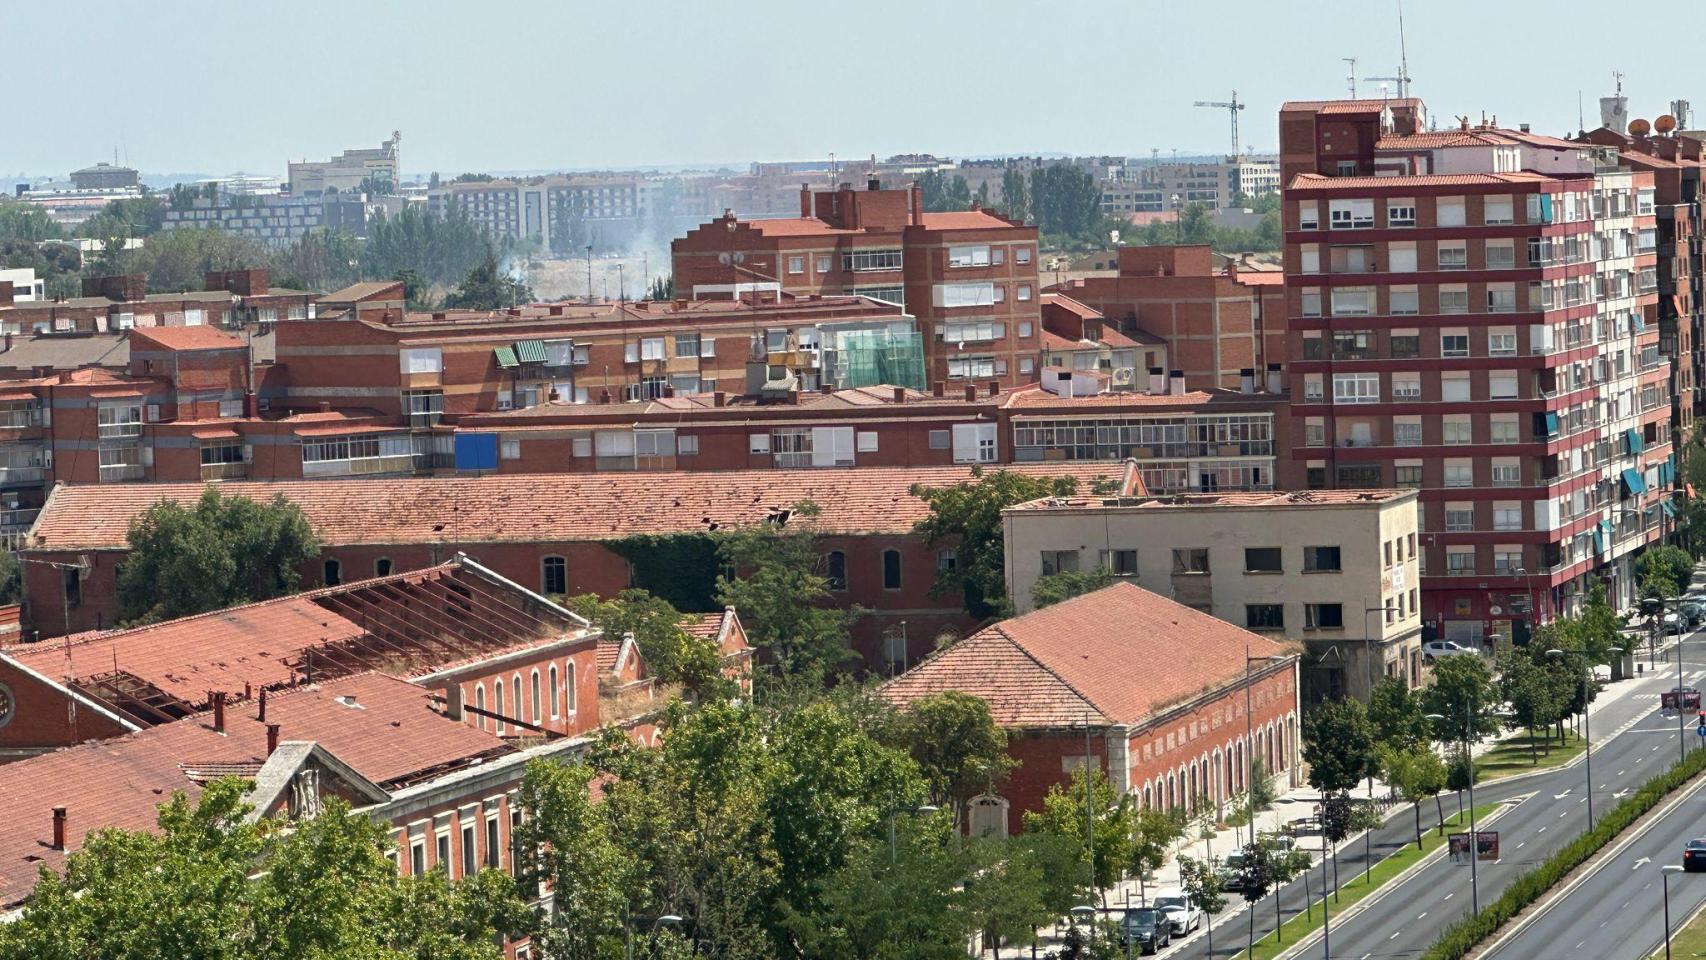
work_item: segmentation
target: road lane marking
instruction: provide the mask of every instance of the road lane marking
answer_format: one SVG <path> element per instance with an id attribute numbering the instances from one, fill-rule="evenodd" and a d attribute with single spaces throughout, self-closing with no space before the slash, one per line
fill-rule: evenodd
<path id="1" fill-rule="evenodd" d="M 1451 899 L 1454 893 L 1449 893 L 1442 899 L 1447 901 Z"/>
<path id="2" fill-rule="evenodd" d="M 1396 931 L 1388 937 L 1389 941 L 1395 939 L 1400 935 L 1401 931 Z"/>
<path id="3" fill-rule="evenodd" d="M 1525 845 L 1526 841 L 1522 841 L 1524 842 L 1519 842 L 1518 846 L 1517 844 L 1517 849 L 1520 849 Z"/>
<path id="4" fill-rule="evenodd" d="M 1541 826 L 1537 832 L 1538 833 L 1543 833 L 1546 831 L 1547 827 L 1543 826 L 1542 827 Z"/>
<path id="5" fill-rule="evenodd" d="M 1428 915 L 1428 911 L 1424 911 L 1416 918 L 1419 920 L 1424 919 Z"/>

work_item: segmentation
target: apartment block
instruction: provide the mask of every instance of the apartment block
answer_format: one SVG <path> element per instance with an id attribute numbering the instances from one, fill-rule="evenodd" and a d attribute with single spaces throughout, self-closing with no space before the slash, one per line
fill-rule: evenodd
<path id="1" fill-rule="evenodd" d="M 587 244 L 600 251 L 624 244 L 637 235 L 640 219 L 649 212 L 650 185 L 639 177 L 548 176 L 519 180 L 498 180 L 449 183 L 428 192 L 429 208 L 442 213 L 455 206 L 494 237 L 509 240 L 536 238 L 548 249 L 579 255 Z"/>
<path id="2" fill-rule="evenodd" d="M 1291 103 L 1281 110 L 1281 146 L 1290 178 L 1284 197 L 1286 287 L 1292 396 L 1292 453 L 1311 489 L 1409 487 L 1421 490 L 1421 600 L 1427 633 L 1475 644 L 1494 636 L 1523 640 L 1533 625 L 1575 608 L 1597 582 L 1607 582 L 1614 603 L 1629 603 L 1635 587 L 1630 565 L 1640 550 L 1674 530 L 1671 365 L 1659 345 L 1658 223 L 1653 173 L 1619 164 L 1617 150 L 1487 126 L 1423 133 L 1420 101 Z"/>
<path id="3" fill-rule="evenodd" d="M 133 328 L 210 326 L 235 329 L 247 323 L 311 317 L 316 296 L 309 292 L 269 286 L 267 269 L 212 272 L 204 277 L 204 289 L 170 293 L 147 293 L 147 278 L 140 274 L 83 278 L 80 297 L 0 303 L 0 333 L 16 335 L 63 333 L 119 332 Z"/>
<path id="4" fill-rule="evenodd" d="M 376 148 L 357 148 L 344 151 L 326 161 L 311 161 L 289 162 L 287 170 L 289 193 L 300 197 L 319 196 L 331 193 L 347 193 L 358 192 L 363 181 L 370 177 L 400 184 L 400 133 L 393 132 L 391 138 L 384 141 Z"/>
<path id="5" fill-rule="evenodd" d="M 774 299 L 784 297 L 861 295 L 895 303 L 918 320 L 928 380 L 996 380 L 1009 387 L 1033 381 L 1041 333 L 1036 229 L 980 209 L 948 213 L 923 212 L 921 189 L 886 190 L 873 178 L 862 192 L 845 183 L 832 192 L 801 188 L 798 218 L 742 220 L 730 212 L 689 232 L 671 244 L 676 291 L 694 299 Z"/>
<path id="6" fill-rule="evenodd" d="M 1422 676 L 1417 492 L 1404 490 L 1336 490 L 1112 497 L 1078 496 L 1034 501 L 1003 510 L 1007 586 L 1018 612 L 1032 609 L 1032 590 L 1039 579 L 1059 572 L 1105 569 L 1118 581 L 1132 583 L 1253 632 L 1303 645 L 1303 687 L 1307 704 L 1348 694 L 1367 701 L 1374 682 L 1393 676 L 1415 687 Z"/>

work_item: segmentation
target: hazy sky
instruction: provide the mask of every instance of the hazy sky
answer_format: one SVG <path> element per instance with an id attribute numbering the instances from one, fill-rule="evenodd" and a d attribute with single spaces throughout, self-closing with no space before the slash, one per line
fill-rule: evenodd
<path id="1" fill-rule="evenodd" d="M 1395 0 L 1143 0 L 770 2 L 766 0 L 497 0 L 486 2 L 342 0 L 87 0 L 55 13 L 38 0 L 0 64 L 0 82 L 24 102 L 0 137 L 0 174 L 56 175 L 114 154 L 145 171 L 283 174 L 287 158 L 320 159 L 345 147 L 375 145 L 394 129 L 402 130 L 405 177 L 428 171 L 610 167 L 923 152 L 954 156 L 1031 152 L 1146 154 L 1225 151 L 1230 140 L 1225 112 L 1192 107 L 1194 99 L 1223 100 L 1238 89 L 1245 144 L 1271 150 L 1280 101 L 1344 95 L 1349 56 L 1362 76 L 1394 74 L 1399 61 Z M 1596 34 L 1604 0 L 1555 0 L 1549 4 L 1411 0 L 1406 5 L 1411 74 L 1435 117 L 1486 113 L 1554 135 L 1575 128 L 1579 88 L 1592 123 L 1596 96 L 1610 92 L 1613 69 L 1624 69 L 1633 115 L 1656 116 L 1673 97 L 1692 98 L 1706 117 L 1706 78 L 1688 57 L 1642 53 L 1642 46 L 1706 33 L 1706 3 L 1669 3 L 1662 24 L 1614 20 L 1625 39 L 1615 44 Z"/>

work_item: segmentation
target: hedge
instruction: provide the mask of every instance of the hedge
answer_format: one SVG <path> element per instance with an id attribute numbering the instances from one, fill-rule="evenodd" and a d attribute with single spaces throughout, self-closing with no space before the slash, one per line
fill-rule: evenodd
<path id="1" fill-rule="evenodd" d="M 1477 914 L 1463 918 L 1447 926 L 1418 960 L 1462 960 L 1468 953 L 1559 883 L 1571 872 L 1614 840 L 1635 821 L 1658 805 L 1664 798 L 1706 769 L 1706 749 L 1697 749 L 1662 773 L 1648 780 L 1636 793 L 1620 802 L 1589 831 L 1580 835 L 1539 865 L 1517 876 L 1496 900 Z"/>

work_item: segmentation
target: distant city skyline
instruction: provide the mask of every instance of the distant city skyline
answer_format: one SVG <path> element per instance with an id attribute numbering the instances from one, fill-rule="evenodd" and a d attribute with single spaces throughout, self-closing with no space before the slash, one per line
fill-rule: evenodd
<path id="1" fill-rule="evenodd" d="M 1394 75 L 1400 59 L 1396 0 L 1351 6 L 1329 0 L 1221 3 L 1210 17 L 1187 5 L 1056 3 L 1042 9 L 1016 0 L 996 0 L 971 8 L 871 0 L 854 12 L 759 2 L 722 6 L 642 0 L 621 4 L 518 2 L 477 11 L 436 0 L 366 4 L 353 21 L 348 4 L 302 0 L 282 16 L 277 8 L 184 0 L 161 8 L 92 0 L 79 16 L 77 50 L 132 50 L 129 72 L 65 69 L 67 49 L 54 43 L 18 43 L 9 53 L 17 77 L 54 77 L 35 130 L 0 146 L 0 170 L 42 178 L 112 159 L 151 173 L 283 175 L 288 160 L 321 159 L 401 130 L 404 177 L 472 171 L 674 167 L 922 152 L 954 157 L 1031 154 L 1213 154 L 1230 149 L 1227 113 L 1191 104 L 1239 95 L 1241 140 L 1252 153 L 1273 151 L 1280 102 L 1347 96 L 1347 57 L 1356 57 L 1358 77 Z M 1633 116 L 1655 116 L 1677 97 L 1706 104 L 1706 88 L 1684 58 L 1639 57 L 1633 48 L 1579 43 L 1538 77 L 1517 43 L 1534 30 L 1533 10 L 1516 5 L 1411 0 L 1405 12 L 1412 88 L 1442 125 L 1463 114 L 1560 135 L 1576 128 L 1578 96 L 1590 128 L 1620 69 Z M 1684 37 L 1706 29 L 1706 6 L 1681 5 L 1667 12 L 1667 30 Z M 1547 7 L 1549 22 L 1568 22 L 1570 9 L 1594 15 L 1603 5 L 1572 0 Z M 1362 80 L 1359 94 L 1379 97 L 1380 83 Z"/>

